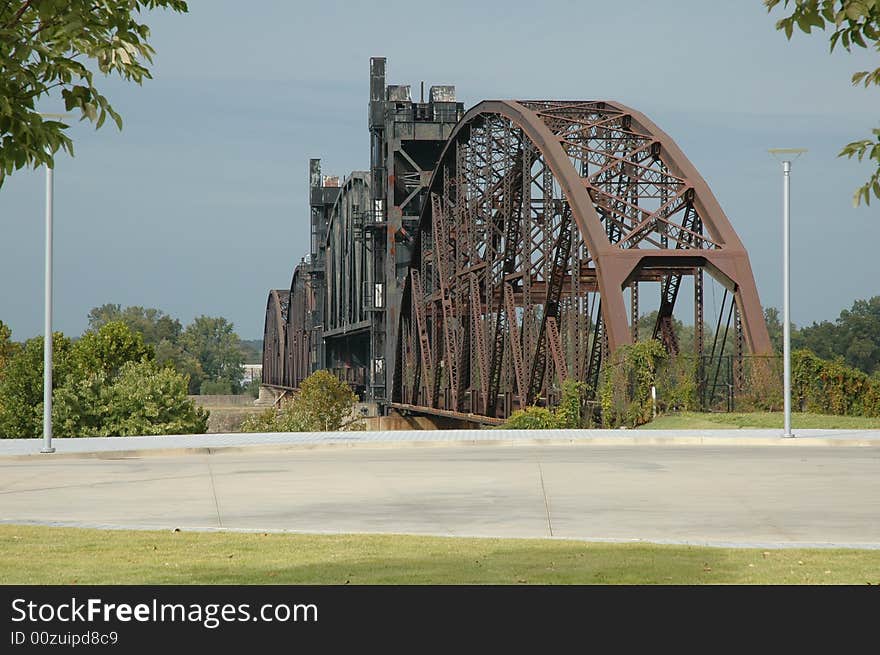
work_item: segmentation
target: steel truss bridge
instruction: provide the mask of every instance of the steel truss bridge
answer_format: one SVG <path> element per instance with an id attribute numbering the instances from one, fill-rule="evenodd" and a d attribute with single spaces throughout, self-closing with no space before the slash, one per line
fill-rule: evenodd
<path id="1" fill-rule="evenodd" d="M 278 389 L 294 389 L 314 370 L 329 369 L 382 409 L 436 414 L 489 423 L 503 419 L 522 406 L 555 404 L 563 379 L 581 380 L 595 391 L 601 368 L 615 349 L 638 338 L 640 285 L 659 289 L 657 318 L 651 332 L 673 356 L 679 352 L 672 317 L 685 277 L 693 291 L 694 355 L 704 356 L 704 277 L 706 273 L 725 289 L 715 334 L 733 330 L 734 357 L 772 352 L 747 252 L 708 185 L 673 140 L 642 113 L 614 101 L 483 101 L 465 112 L 452 86 L 434 86 L 415 103 L 407 86 L 385 84 L 385 58 L 370 61 L 370 102 L 371 168 L 342 179 L 322 176 L 319 159 L 310 162 L 310 252 L 295 268 L 289 289 L 271 290 L 266 307 L 262 383 Z"/>

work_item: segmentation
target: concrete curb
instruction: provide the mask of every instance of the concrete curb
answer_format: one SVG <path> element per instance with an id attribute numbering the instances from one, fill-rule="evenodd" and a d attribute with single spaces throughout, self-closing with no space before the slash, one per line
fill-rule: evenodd
<path id="1" fill-rule="evenodd" d="M 270 528 L 167 525 L 160 524 L 146 525 L 131 525 L 82 521 L 33 521 L 0 519 L 0 526 L 45 527 L 50 528 L 145 532 L 165 532 L 235 534 L 261 534 L 313 536 L 331 536 L 346 535 L 424 537 L 447 539 L 552 541 L 609 544 L 691 546 L 716 548 L 776 550 L 795 549 L 824 550 L 834 549 L 845 550 L 880 550 L 880 543 L 868 542 L 771 541 L 740 541 L 701 539 L 665 539 L 661 538 L 543 535 L 494 535 L 480 532 L 450 533 L 426 531 L 422 532 L 407 532 L 380 530 L 374 531 L 301 530 L 286 528 Z"/>
<path id="2" fill-rule="evenodd" d="M 0 455 L 0 461 L 34 461 L 41 458 L 48 462 L 57 459 L 122 459 L 155 456 L 210 455 L 349 448 L 358 449 L 386 449 L 490 446 L 505 447 L 528 446 L 696 446 L 719 447 L 742 446 L 753 447 L 837 447 L 880 448 L 880 439 L 849 437 L 803 437 L 795 438 L 732 436 L 728 437 L 682 436 L 621 436 L 605 436 L 568 438 L 478 439 L 431 440 L 409 441 L 360 441 L 246 444 L 194 447 L 150 448 L 69 452 L 57 452 L 49 456 L 39 453 Z"/>

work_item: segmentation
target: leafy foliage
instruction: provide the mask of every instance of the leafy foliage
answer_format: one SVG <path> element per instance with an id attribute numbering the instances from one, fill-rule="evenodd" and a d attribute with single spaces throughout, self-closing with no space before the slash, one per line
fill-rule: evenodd
<path id="1" fill-rule="evenodd" d="M 184 328 L 179 320 L 158 309 L 135 306 L 122 307 L 118 304 L 108 303 L 90 310 L 88 315 L 89 331 L 96 331 L 109 322 L 123 322 L 132 330 L 142 335 L 144 343 L 153 348 L 156 362 L 161 366 L 170 367 L 189 378 L 189 393 L 198 394 L 205 376 L 199 361 L 195 356 L 187 352 L 179 342 Z"/>
<path id="2" fill-rule="evenodd" d="M 765 307 L 763 312 L 765 321 L 773 350 L 775 352 L 780 354 L 783 350 L 783 341 L 784 339 L 782 322 L 779 310 L 774 307 Z M 795 325 L 791 325 L 791 331 L 793 335 L 796 330 Z"/>
<path id="3" fill-rule="evenodd" d="M 187 398 L 185 377 L 170 369 L 161 367 L 154 362 L 152 349 L 143 343 L 142 336 L 121 322 L 110 322 L 73 343 L 59 332 L 53 336 L 53 422 L 55 435 L 65 437 L 200 433 L 207 429 L 207 412 L 198 408 Z M 11 358 L 0 380 L 0 437 L 38 437 L 42 432 L 43 394 L 43 339 L 39 337 L 30 340 Z"/>
<path id="4" fill-rule="evenodd" d="M 655 339 L 621 346 L 615 351 L 608 365 L 604 367 L 601 374 L 598 394 L 601 408 L 603 427 L 617 427 L 623 425 L 635 427 L 651 420 L 653 412 L 651 393 L 651 387 L 655 385 L 656 372 L 660 364 L 666 361 L 667 354 L 661 343 Z"/>
<path id="5" fill-rule="evenodd" d="M 880 382 L 861 371 L 848 366 L 840 361 L 823 360 L 807 350 L 798 350 L 792 353 L 792 389 L 793 401 L 798 403 L 802 411 L 829 414 L 880 417 Z"/>
<path id="6" fill-rule="evenodd" d="M 108 303 L 90 310 L 88 317 L 90 331 L 96 331 L 108 323 L 113 322 L 123 322 L 135 332 L 140 333 L 145 343 L 154 347 L 158 346 L 162 341 L 176 342 L 179 338 L 183 329 L 179 320 L 158 309 L 138 306 L 130 306 L 123 308 L 118 304 L 112 304 Z"/>
<path id="7" fill-rule="evenodd" d="M 193 394 L 199 393 L 205 377 L 201 364 L 197 358 L 184 350 L 182 346 L 163 338 L 155 347 L 155 360 L 158 365 L 175 370 L 188 379 L 188 393 Z"/>
<path id="8" fill-rule="evenodd" d="M 243 374 L 242 364 L 248 359 L 259 361 L 262 354 L 254 349 L 261 341 L 243 342 L 233 330 L 233 325 L 224 318 L 200 316 L 184 329 L 179 320 L 158 309 L 135 306 L 122 307 L 118 304 L 109 303 L 92 309 L 88 315 L 90 331 L 95 331 L 110 322 L 123 322 L 134 331 L 142 334 L 144 343 L 154 349 L 155 361 L 161 366 L 170 367 L 189 378 L 188 388 L 189 394 L 220 393 L 225 394 L 240 393 Z"/>
<path id="9" fill-rule="evenodd" d="M 218 380 L 216 381 L 206 380 L 201 383 L 199 390 L 199 395 L 230 395 L 233 393 L 231 383 L 226 380 Z"/>
<path id="10" fill-rule="evenodd" d="M 105 393 L 107 411 L 104 417 L 101 436 L 118 436 L 204 433 L 207 429 L 208 412 L 187 399 L 186 380 L 171 369 L 158 367 L 154 362 L 146 361 L 129 362 L 123 366 L 117 379 L 107 388 Z"/>
<path id="11" fill-rule="evenodd" d="M 103 371 L 81 378 L 73 378 L 56 392 L 56 400 L 52 410 L 57 436 L 75 437 L 92 436 L 97 437 L 204 433 L 207 429 L 208 413 L 187 398 L 185 378 L 170 369 L 160 367 L 148 359 L 123 363 L 118 376 L 111 378 Z"/>
<path id="12" fill-rule="evenodd" d="M 868 374 L 880 371 L 880 296 L 875 296 L 869 299 L 855 301 L 850 310 L 843 310 L 835 322 L 823 321 L 792 332 L 792 348 L 807 348 L 822 358 L 831 360 L 841 358 L 848 364 Z"/>
<path id="13" fill-rule="evenodd" d="M 150 33 L 148 26 L 137 21 L 139 12 L 162 7 L 178 12 L 187 12 L 187 4 L 181 0 L 117 0 L 96 2 L 91 0 L 11 0 L 0 3 L 0 186 L 5 176 L 21 168 L 54 163 L 53 156 L 59 149 L 73 155 L 73 143 L 65 131 L 69 126 L 60 120 L 43 118 L 36 108 L 38 101 L 59 89 L 67 111 L 74 110 L 100 128 L 109 115 L 121 130 L 122 119 L 95 85 L 95 72 L 108 76 L 114 74 L 138 84 L 151 77 L 149 67 L 154 51 L 147 41 Z"/>
<path id="14" fill-rule="evenodd" d="M 259 395 L 261 386 L 261 382 L 259 379 L 255 379 L 246 384 L 244 388 L 243 393 L 245 393 L 256 399 Z"/>
<path id="15" fill-rule="evenodd" d="M 4 369 L 0 383 L 0 438 L 34 438 L 42 435 L 43 395 L 43 337 L 39 336 L 29 340 L 10 358 Z M 62 385 L 71 372 L 71 341 L 59 332 L 55 332 L 52 340 L 53 362 L 53 391 Z"/>
<path id="16" fill-rule="evenodd" d="M 192 355 L 198 360 L 205 378 L 215 382 L 227 382 L 233 393 L 240 393 L 243 370 L 244 358 L 240 345 L 240 339 L 233 329 L 233 324 L 221 317 L 210 317 L 202 315 L 198 317 L 186 328 L 181 336 L 180 343 L 184 350 Z"/>
<path id="17" fill-rule="evenodd" d="M 550 410 L 544 407 L 531 406 L 513 412 L 506 422 L 499 427 L 502 429 L 554 429 L 558 428 L 558 421 L 556 415 Z"/>
<path id="18" fill-rule="evenodd" d="M 855 47 L 880 51 L 880 0 L 763 0 L 769 12 L 781 3 L 784 8 L 792 7 L 791 13 L 777 21 L 776 28 L 783 31 L 790 41 L 796 25 L 802 32 L 810 34 L 813 27 L 824 30 L 830 26 L 834 30 L 830 38 L 830 51 L 840 44 L 849 52 Z M 854 195 L 854 204 L 859 205 L 863 199 L 868 205 L 872 195 L 880 199 L 880 129 L 874 128 L 871 138 L 854 141 L 846 145 L 838 155 L 850 158 L 856 157 L 861 162 L 865 157 L 876 162 L 876 168 L 866 183 L 857 189 Z M 869 71 L 859 71 L 853 74 L 851 80 L 853 85 L 880 86 L 880 67 Z"/>
<path id="19" fill-rule="evenodd" d="M 360 428 L 360 423 L 352 417 L 354 405 L 357 399 L 349 386 L 327 371 L 322 370 L 314 373 L 303 381 L 291 400 L 284 402 L 279 411 L 272 408 L 255 416 L 248 417 L 242 425 L 242 432 L 292 432 L 315 431 L 334 431 Z"/>
<path id="20" fill-rule="evenodd" d="M 240 342 L 242 352 L 245 364 L 260 364 L 262 361 L 263 339 L 249 340 L 241 339 Z"/>
<path id="21" fill-rule="evenodd" d="M 573 429 L 589 427 L 589 418 L 584 410 L 584 401 L 586 390 L 586 383 L 571 380 L 565 380 L 562 385 L 562 398 L 558 406 L 552 410 L 544 407 L 532 406 L 520 410 L 516 410 L 500 428 L 505 429 Z"/>
<path id="22" fill-rule="evenodd" d="M 11 340 L 12 333 L 10 328 L 0 319 L 0 377 L 2 377 L 2 373 L 6 363 L 16 350 L 16 344 Z"/>
<path id="23" fill-rule="evenodd" d="M 677 411 L 685 411 L 696 409 L 699 405 L 697 382 L 698 375 L 696 358 L 680 355 L 672 358 L 667 357 L 657 362 L 657 367 L 654 373 L 654 385 L 656 389 L 656 409 L 658 413 Z"/>
<path id="24" fill-rule="evenodd" d="M 743 359 L 743 383 L 742 388 L 737 390 L 735 396 L 735 406 L 738 411 L 753 412 L 757 411 L 776 412 L 783 410 L 783 362 L 781 356 L 750 356 Z"/>
<path id="25" fill-rule="evenodd" d="M 101 371 L 109 378 L 115 377 L 126 362 L 154 358 L 154 350 L 145 344 L 141 334 L 132 330 L 123 322 L 115 321 L 104 324 L 97 332 L 87 332 L 74 343 L 72 350 L 74 365 L 78 367 L 80 375 L 87 376 Z"/>

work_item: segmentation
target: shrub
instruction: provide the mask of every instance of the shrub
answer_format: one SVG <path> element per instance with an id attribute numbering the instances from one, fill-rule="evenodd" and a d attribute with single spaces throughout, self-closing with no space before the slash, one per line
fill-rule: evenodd
<path id="1" fill-rule="evenodd" d="M 744 383 L 742 389 L 738 389 L 735 401 L 737 411 L 764 411 L 768 412 L 781 411 L 783 407 L 782 360 L 776 357 L 767 357 L 753 356 L 744 359 Z"/>
<path id="2" fill-rule="evenodd" d="M 654 384 L 656 388 L 658 412 L 683 411 L 693 410 L 699 407 L 699 401 L 696 381 L 697 377 L 696 358 L 679 355 L 675 357 L 668 357 L 658 362 L 654 378 Z"/>
<path id="3" fill-rule="evenodd" d="M 199 390 L 199 395 L 231 395 L 233 392 L 232 381 L 222 380 L 206 380 L 201 383 Z"/>
<path id="4" fill-rule="evenodd" d="M 247 418 L 242 425 L 242 432 L 285 432 L 350 430 L 360 428 L 361 424 L 353 418 L 353 408 L 357 399 L 349 386 L 327 371 L 320 370 L 306 378 L 290 400 L 283 402 L 279 410 L 271 409 L 258 415 Z"/>
<path id="5" fill-rule="evenodd" d="M 531 406 L 520 410 L 516 410 L 500 428 L 505 429 L 573 429 L 586 427 L 588 422 L 585 418 L 584 403 L 586 384 L 572 380 L 565 380 L 562 386 L 562 398 L 558 407 L 553 410 L 536 406 Z"/>
<path id="6" fill-rule="evenodd" d="M 279 412 L 276 408 L 271 407 L 257 414 L 246 416 L 240 427 L 241 432 L 256 433 L 283 431 L 278 428 L 278 423 L 276 422 Z"/>
<path id="7" fill-rule="evenodd" d="M 554 429 L 559 427 L 559 422 L 557 417 L 553 412 L 546 408 L 535 406 L 531 406 L 515 411 L 500 428 L 505 429 Z"/>
<path id="8" fill-rule="evenodd" d="M 871 417 L 880 416 L 880 384 L 863 372 L 847 365 L 841 360 L 832 361 L 821 359 L 808 350 L 797 350 L 792 353 L 792 391 L 793 401 L 804 411 L 841 415 L 857 415 Z"/>
<path id="9" fill-rule="evenodd" d="M 43 337 L 36 337 L 29 340 L 11 356 L 4 369 L 0 384 L 0 438 L 38 438 L 42 433 L 43 397 Z M 59 332 L 53 333 L 53 389 L 57 390 L 66 381 L 71 369 L 71 341 Z"/>
<path id="10" fill-rule="evenodd" d="M 155 359 L 152 346 L 145 345 L 142 334 L 134 331 L 122 321 L 111 321 L 101 326 L 97 331 L 87 332 L 73 344 L 71 356 L 78 375 L 84 377 L 101 371 L 111 378 L 115 377 L 127 362 Z"/>
<path id="11" fill-rule="evenodd" d="M 653 339 L 619 347 L 613 355 L 610 362 L 604 367 L 600 376 L 599 397 L 602 414 L 602 423 L 604 427 L 617 427 L 624 425 L 635 427 L 651 420 L 653 412 L 653 406 L 650 387 L 655 386 L 657 368 L 667 360 L 667 353 L 660 342 Z"/>
<path id="12" fill-rule="evenodd" d="M 72 378 L 54 393 L 53 418 L 57 436 L 65 437 L 124 436 L 204 433 L 207 429 L 208 411 L 196 406 L 187 396 L 186 378 L 171 369 L 157 366 L 153 361 L 143 360 L 123 364 L 117 377 L 111 379 L 102 370 L 85 378 Z"/>
<path id="13" fill-rule="evenodd" d="M 206 431 L 208 414 L 187 399 L 187 378 L 170 369 L 158 367 L 152 360 L 152 348 L 144 345 L 142 337 L 120 322 L 109 322 L 96 332 L 88 333 L 74 344 L 60 333 L 53 336 L 53 425 L 55 434 L 60 437 L 146 435 L 202 433 Z M 28 341 L 10 360 L 0 381 L 0 437 L 36 438 L 42 434 L 43 392 L 43 338 L 38 337 Z"/>
<path id="14" fill-rule="evenodd" d="M 100 436 L 158 435 L 167 434 L 197 434 L 206 432 L 209 413 L 196 405 L 187 397 L 187 382 L 185 377 L 169 368 L 162 368 L 149 361 L 125 363 L 114 383 L 102 390 L 102 406 L 106 408 L 101 425 Z"/>
<path id="15" fill-rule="evenodd" d="M 256 399 L 259 395 L 261 386 L 261 380 L 255 379 L 248 383 L 244 388 L 243 393 L 247 394 Z"/>

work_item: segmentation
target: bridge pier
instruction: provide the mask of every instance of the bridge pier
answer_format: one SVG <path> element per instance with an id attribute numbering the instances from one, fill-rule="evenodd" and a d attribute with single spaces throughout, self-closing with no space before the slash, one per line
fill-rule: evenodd
<path id="1" fill-rule="evenodd" d="M 262 407 L 270 407 L 276 405 L 284 395 L 288 393 L 288 390 L 276 387 L 261 384 L 258 397 L 254 403 L 255 406 Z"/>

